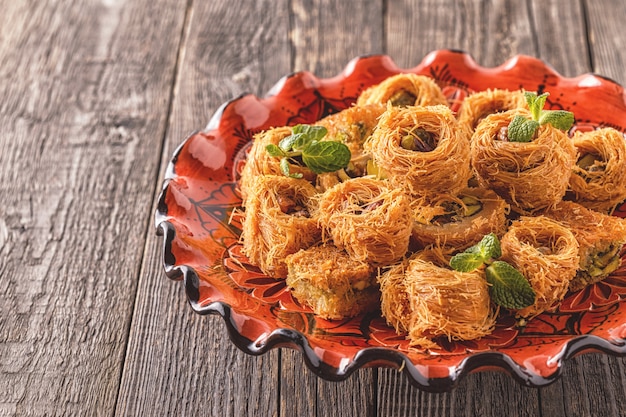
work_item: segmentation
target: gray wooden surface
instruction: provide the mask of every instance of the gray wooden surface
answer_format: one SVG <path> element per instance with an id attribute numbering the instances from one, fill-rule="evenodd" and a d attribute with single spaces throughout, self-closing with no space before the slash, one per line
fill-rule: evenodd
<path id="1" fill-rule="evenodd" d="M 452 393 L 432 394 L 413 389 L 404 375 L 389 369 L 365 369 L 340 384 L 321 380 L 305 368 L 300 354 L 283 348 L 255 358 L 239 352 L 230 342 L 220 318 L 196 316 L 187 305 L 182 286 L 165 278 L 161 264 L 161 238 L 154 233 L 153 214 L 166 164 L 176 146 L 192 131 L 203 127 L 221 103 L 246 91 L 262 95 L 286 73 L 306 69 L 322 77 L 336 75 L 353 56 L 386 52 L 401 66 L 412 67 L 433 49 L 452 48 L 467 50 L 481 65 L 495 66 L 518 52 L 540 57 L 564 75 L 572 76 L 593 71 L 625 84 L 626 3 L 620 0 L 488 0 L 369 0 L 347 1 L 313 0 L 0 0 L 0 416 L 626 416 L 626 359 L 591 353 L 569 361 L 557 383 L 541 389 L 523 387 L 506 374 L 491 372 L 469 375 Z"/>

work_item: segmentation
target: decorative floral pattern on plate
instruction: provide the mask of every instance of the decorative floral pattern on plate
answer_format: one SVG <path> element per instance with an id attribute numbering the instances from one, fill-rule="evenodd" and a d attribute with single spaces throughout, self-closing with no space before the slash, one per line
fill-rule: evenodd
<path id="1" fill-rule="evenodd" d="M 350 106 L 364 89 L 402 71 L 431 76 L 442 88 L 452 109 L 456 110 L 468 94 L 490 88 L 517 89 L 550 93 L 547 108 L 573 111 L 577 119 L 573 129 L 586 131 L 607 126 L 626 132 L 626 108 L 624 88 L 609 80 L 589 74 L 573 78 L 562 77 L 542 61 L 526 56 L 517 56 L 495 68 L 482 68 L 468 55 L 460 51 L 443 50 L 430 53 L 414 68 L 400 70 L 388 56 L 373 56 L 354 59 L 337 78 L 321 79 L 307 72 L 296 73 L 281 79 L 265 98 L 245 95 L 224 104 L 215 114 L 206 128 L 188 137 L 175 152 L 169 165 L 155 218 L 159 233 L 164 234 L 163 261 L 168 277 L 183 280 L 191 306 L 200 314 L 221 314 L 236 346 L 249 354 L 261 354 L 274 347 L 292 347 L 302 351 L 307 365 L 320 376 L 332 380 L 346 379 L 354 370 L 364 366 L 389 366 L 402 368 L 416 386 L 429 391 L 450 390 L 466 373 L 501 367 L 525 385 L 542 386 L 557 378 L 564 361 L 580 352 L 591 350 L 626 356 L 626 262 L 607 279 L 566 297 L 557 312 L 540 314 L 522 330 L 516 327 L 513 317 L 502 315 L 493 334 L 478 340 L 466 341 L 436 340 L 440 348 L 427 351 L 411 348 L 403 335 L 399 335 L 376 313 L 339 321 L 322 320 L 292 297 L 283 280 L 267 276 L 247 260 L 240 247 L 240 198 L 236 183 L 254 134 L 270 127 L 312 122 Z M 613 214 L 626 218 L 626 204 L 622 204 Z"/>

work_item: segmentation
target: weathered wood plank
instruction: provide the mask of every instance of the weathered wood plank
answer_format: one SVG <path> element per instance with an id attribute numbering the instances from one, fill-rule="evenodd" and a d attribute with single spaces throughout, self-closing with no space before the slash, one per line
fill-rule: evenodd
<path id="1" fill-rule="evenodd" d="M 506 59 L 518 53 L 536 55 L 536 47 L 533 41 L 533 33 L 528 24 L 529 12 L 525 3 L 502 0 L 484 1 L 444 1 L 430 0 L 424 1 L 402 0 L 388 3 L 386 20 L 387 40 L 386 51 L 400 67 L 412 67 L 418 64 L 428 52 L 439 49 L 459 49 L 470 53 L 477 62 L 485 66 L 499 65 Z"/>
<path id="2" fill-rule="evenodd" d="M 292 57 L 294 71 L 307 70 L 319 77 L 331 77 L 340 73 L 352 58 L 363 55 L 383 52 L 383 2 L 362 0 L 351 2 L 337 2 L 325 0 L 297 0 L 291 2 L 292 21 L 290 28 L 291 39 L 293 44 Z M 282 351 L 280 388 L 281 392 L 280 416 L 368 416 L 375 415 L 375 373 L 372 369 L 359 370 L 345 381 L 336 383 L 320 379 L 307 369 L 300 354 L 286 349 Z"/>
<path id="3" fill-rule="evenodd" d="M 153 152 L 161 147 L 179 37 L 184 15 L 174 1 L 58 1 L 50 2 L 24 2 L 2 1 L 0 48 L 0 125 L 3 131 L 0 141 L 0 310 L 0 415 L 111 415 L 114 409 L 144 243 L 153 189 L 160 157 Z M 159 13 L 145 13 L 158 8 Z"/>
<path id="4" fill-rule="evenodd" d="M 139 287 L 116 415 L 123 416 L 215 415 L 224 416 L 278 415 L 278 349 L 259 357 L 252 357 L 238 350 L 228 339 L 223 321 L 220 317 L 195 315 L 186 303 L 182 284 L 166 279 L 161 264 L 161 238 L 150 233 L 140 278 Z M 219 105 L 245 92 L 262 95 L 283 75 L 289 72 L 288 11 L 285 1 L 267 1 L 251 2 L 242 0 L 223 2 L 191 2 L 182 47 L 174 100 L 163 155 L 162 168 L 169 160 L 173 151 L 191 131 L 203 128 Z"/>
<path id="5" fill-rule="evenodd" d="M 619 1 L 596 1 L 582 0 L 582 4 L 587 12 L 588 30 L 588 38 L 591 45 L 591 57 L 593 66 L 590 70 L 613 79 L 622 85 L 626 85 L 626 74 L 624 70 L 626 66 L 626 55 L 624 51 L 625 38 L 624 37 L 623 18 L 626 12 L 626 3 Z M 571 50 L 571 56 L 575 59 L 581 55 L 578 51 Z"/>

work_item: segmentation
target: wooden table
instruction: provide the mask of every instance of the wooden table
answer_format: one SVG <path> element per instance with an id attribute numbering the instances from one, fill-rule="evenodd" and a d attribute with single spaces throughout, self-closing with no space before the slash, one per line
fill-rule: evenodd
<path id="1" fill-rule="evenodd" d="M 361 369 L 344 383 L 322 381 L 305 367 L 300 353 L 281 348 L 259 357 L 247 356 L 231 345 L 220 317 L 195 315 L 187 305 L 182 286 L 165 278 L 161 263 L 161 238 L 154 233 L 153 216 L 166 165 L 176 146 L 192 131 L 203 127 L 221 103 L 246 91 L 262 96 L 285 73 L 307 69 L 324 78 L 337 74 L 353 56 L 386 52 L 402 67 L 413 67 L 430 51 L 443 48 L 465 49 L 482 65 L 493 66 L 518 53 L 540 57 L 567 77 L 593 71 L 625 84 L 626 3 L 620 0 L 439 1 L 215 0 L 100 0 L 1 0 L 0 17 L 0 299 L 0 416 L 409 416 L 626 416 L 626 359 L 591 353 L 570 360 L 558 382 L 540 389 L 521 386 L 505 373 L 487 372 L 469 375 L 451 393 L 431 394 L 414 389 L 403 374 L 391 369 Z"/>

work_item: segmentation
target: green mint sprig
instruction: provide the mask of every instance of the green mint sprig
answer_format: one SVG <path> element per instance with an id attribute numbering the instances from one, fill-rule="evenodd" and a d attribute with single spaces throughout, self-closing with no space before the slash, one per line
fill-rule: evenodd
<path id="1" fill-rule="evenodd" d="M 531 119 L 520 115 L 515 116 L 508 127 L 508 136 L 510 141 L 517 142 L 531 142 L 537 130 L 541 125 L 550 124 L 556 128 L 565 131 L 569 130 L 574 122 L 574 116 L 572 112 L 561 110 L 543 110 L 546 100 L 549 95 L 547 92 L 539 95 L 533 92 L 525 92 L 524 94 L 531 113 Z"/>
<path id="2" fill-rule="evenodd" d="M 483 237 L 479 243 L 452 257 L 449 263 L 453 269 L 462 272 L 471 272 L 485 265 L 485 276 L 489 286 L 490 297 L 495 304 L 511 309 L 520 309 L 534 304 L 536 295 L 529 283 L 521 273 L 508 263 L 497 259 L 501 256 L 501 248 L 499 240 L 493 232 Z"/>
<path id="3" fill-rule="evenodd" d="M 322 141 L 322 139 L 327 133 L 327 129 L 322 126 L 297 125 L 292 128 L 292 134 L 282 139 L 278 145 L 270 144 L 266 146 L 266 150 L 271 156 L 281 158 L 280 165 L 281 170 L 284 175 L 294 178 L 302 178 L 302 173 L 290 173 L 290 164 L 305 166 L 315 173 L 333 172 L 346 167 L 351 159 L 351 153 L 349 149 L 345 144 L 334 141 Z"/>

